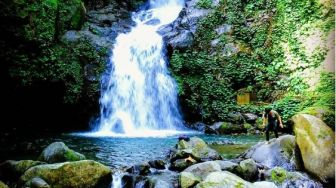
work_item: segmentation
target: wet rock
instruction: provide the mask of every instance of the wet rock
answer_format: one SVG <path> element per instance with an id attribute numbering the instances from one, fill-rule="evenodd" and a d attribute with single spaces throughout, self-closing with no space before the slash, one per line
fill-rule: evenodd
<path id="1" fill-rule="evenodd" d="M 251 124 L 255 124 L 258 118 L 259 117 L 255 114 L 251 113 L 245 113 L 243 114 L 242 114 L 246 122 Z"/>
<path id="2" fill-rule="evenodd" d="M 214 161 L 220 165 L 222 171 L 226 171 L 233 172 L 235 168 L 236 169 L 238 166 L 238 164 L 230 161 L 216 160 L 218 161 Z"/>
<path id="3" fill-rule="evenodd" d="M 156 178 L 149 178 L 149 183 L 148 181 L 149 187 L 150 188 L 174 188 L 174 185 L 172 183 L 162 179 Z"/>
<path id="4" fill-rule="evenodd" d="M 169 168 L 171 170 L 177 171 L 181 171 L 194 164 L 196 164 L 196 160 L 195 160 L 191 158 L 187 158 L 183 159 L 178 159 L 172 162 Z"/>
<path id="5" fill-rule="evenodd" d="M 55 142 L 51 144 L 43 150 L 39 158 L 39 160 L 44 161 L 48 163 L 53 163 L 69 161 L 73 161 L 84 160 L 85 158 L 85 156 L 68 148 L 63 142 Z"/>
<path id="6" fill-rule="evenodd" d="M 278 188 L 273 182 L 261 181 L 259 182 L 255 182 L 251 185 L 253 185 L 253 187 L 258 188 Z"/>
<path id="7" fill-rule="evenodd" d="M 97 162 L 89 160 L 82 160 L 84 161 L 68 162 L 53 164 L 48 164 L 35 166 L 29 169 L 21 176 L 20 180 L 20 184 L 24 185 L 29 182 L 35 177 L 39 177 L 46 181 L 52 187 L 100 187 L 107 187 L 111 183 L 112 179 L 112 175 L 111 169 Z"/>
<path id="8" fill-rule="evenodd" d="M 45 164 L 44 162 L 28 160 L 24 160 L 18 161 L 8 160 L 1 164 L 0 165 L 0 178 L 3 180 L 7 180 L 13 182 L 17 181 L 18 178 L 26 171 L 30 168 L 38 165 Z"/>
<path id="9" fill-rule="evenodd" d="M 294 125 L 294 130 L 296 137 L 296 142 L 300 148 L 301 154 L 303 161 L 304 166 L 307 171 L 315 175 L 324 181 L 331 179 L 335 179 L 335 134 L 330 127 L 329 127 L 321 120 L 311 115 L 303 114 L 299 114 L 293 117 Z"/>
<path id="10" fill-rule="evenodd" d="M 250 181 L 255 181 L 257 179 L 258 175 L 258 170 L 257 165 L 253 159 L 248 159 L 240 162 L 236 169 L 237 173 L 244 179 Z"/>
<path id="11" fill-rule="evenodd" d="M 290 172 L 280 167 L 276 167 L 274 168 L 269 170 L 265 173 L 265 177 L 267 181 L 269 181 L 274 182 L 277 186 L 285 188 L 298 187 L 306 187 L 323 188 L 322 184 L 310 178 L 308 175 L 301 172 Z"/>
<path id="12" fill-rule="evenodd" d="M 34 177 L 31 181 L 29 186 L 33 188 L 50 188 L 50 185 L 42 179 L 38 177 Z"/>
<path id="13" fill-rule="evenodd" d="M 165 169 L 165 165 L 166 165 L 165 161 L 161 160 L 153 160 L 155 161 L 150 161 L 148 162 L 150 166 L 151 167 L 157 169 Z"/>
<path id="14" fill-rule="evenodd" d="M 144 177 L 142 176 L 131 174 L 125 174 L 122 178 L 122 184 L 124 188 L 132 188 L 136 187 L 136 184 L 140 184 L 138 183 L 145 181 Z"/>
<path id="15" fill-rule="evenodd" d="M 150 173 L 150 164 L 146 163 L 141 163 L 143 164 L 135 165 L 127 169 L 126 171 L 132 174 L 141 175 L 146 175 Z"/>
<path id="16" fill-rule="evenodd" d="M 190 160 L 195 160 L 198 162 L 202 162 L 212 160 L 216 160 L 221 159 L 221 157 L 216 151 L 212 149 L 201 139 L 197 137 L 192 137 L 188 142 L 183 140 L 179 141 L 177 145 L 175 150 L 171 152 L 170 158 L 171 162 L 173 162 L 178 159 L 183 159 L 190 158 Z"/>
<path id="17" fill-rule="evenodd" d="M 183 172 L 189 172 L 193 174 L 198 177 L 202 178 L 202 179 L 206 177 L 209 173 L 219 171 L 221 171 L 221 166 L 215 161 L 207 161 L 209 162 L 205 162 L 193 165 L 184 170 Z"/>
<path id="18" fill-rule="evenodd" d="M 268 168 L 272 168 L 276 166 L 282 167 L 288 170 L 301 170 L 301 161 L 298 148 L 295 142 L 295 137 L 291 135 L 285 135 L 278 138 L 279 139 L 274 139 L 270 140 L 270 143 L 262 142 L 254 146 L 239 157 L 245 159 L 252 159 L 256 162 Z"/>
<path id="19" fill-rule="evenodd" d="M 252 184 L 229 172 L 225 171 L 220 171 L 222 172 L 213 172 L 208 175 L 205 179 L 205 180 L 200 183 L 196 185 L 196 188 L 210 188 L 229 187 L 252 187 Z"/>
<path id="20" fill-rule="evenodd" d="M 179 178 L 179 184 L 181 188 L 191 188 L 193 187 L 200 182 L 201 182 L 201 178 L 194 175 L 193 173 L 189 172 L 181 172 Z"/>

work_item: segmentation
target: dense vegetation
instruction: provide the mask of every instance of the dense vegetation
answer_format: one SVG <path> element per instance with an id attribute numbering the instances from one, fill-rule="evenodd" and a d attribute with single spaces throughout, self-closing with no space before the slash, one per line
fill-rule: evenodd
<path id="1" fill-rule="evenodd" d="M 266 105 L 271 105 L 282 114 L 286 121 L 297 112 L 304 112 L 321 116 L 329 125 L 333 125 L 334 119 L 334 74 L 327 71 L 321 74 L 328 51 L 327 41 L 334 27 L 334 5 L 332 1 L 304 0 L 256 0 L 252 1 L 240 0 L 220 0 L 218 5 L 214 6 L 211 0 L 199 0 L 197 6 L 204 9 L 211 9 L 211 13 L 206 18 L 199 21 L 199 26 L 195 35 L 195 42 L 192 48 L 181 51 L 175 50 L 171 58 L 171 70 L 179 85 L 179 92 L 181 104 L 187 120 L 192 122 L 202 120 L 208 123 L 225 120 L 231 111 L 260 113 Z M 36 1 L 20 0 L 8 1 L 1 1 L 1 21 L 0 28 L 3 33 L 0 42 L 1 51 L 0 56 L 3 61 L 1 65 L 1 77 L 5 82 L 4 89 L 9 96 L 23 88 L 32 88 L 42 84 L 60 84 L 62 89 L 60 93 L 64 104 L 75 104 L 84 103 L 97 105 L 99 96 L 99 80 L 105 67 L 107 49 L 94 47 L 88 41 L 84 40 L 73 42 L 66 41 L 62 37 L 67 30 L 80 30 L 85 23 L 87 9 L 96 9 L 107 5 L 110 1 L 104 0 L 92 1 L 70 0 L 40 0 Z M 256 96 L 254 102 L 248 105 L 239 106 L 236 102 L 236 94 L 249 92 Z M 134 11 L 144 0 L 115 1 L 120 4 L 126 3 L 129 9 Z M 219 28 L 224 31 L 219 32 Z"/>
<path id="2" fill-rule="evenodd" d="M 325 73 L 321 75 L 321 85 L 317 87 L 318 80 L 328 51 L 326 43 L 328 37 L 334 28 L 334 9 L 333 2 L 329 1 L 301 0 L 297 1 L 287 0 L 273 0 L 269 1 L 261 0 L 252 1 L 234 0 L 222 0 L 218 6 L 214 7 L 210 1 L 202 0 L 197 3 L 199 7 L 213 10 L 206 18 L 200 21 L 196 36 L 196 42 L 192 49 L 185 51 L 174 51 L 171 62 L 171 69 L 178 82 L 181 101 L 190 121 L 199 121 L 202 116 L 207 123 L 222 120 L 226 120 L 229 111 L 252 112 L 260 113 L 265 105 L 271 105 L 283 115 L 286 121 L 296 113 L 303 110 L 313 113 L 311 110 L 319 106 L 328 114 L 328 124 L 333 126 L 334 90 L 334 73 Z M 256 96 L 256 100 L 250 105 L 240 106 L 236 105 L 236 95 L 242 92 L 250 92 Z M 225 28 L 223 32 L 218 32 L 218 28 Z M 312 48 L 309 42 L 313 43 Z"/>

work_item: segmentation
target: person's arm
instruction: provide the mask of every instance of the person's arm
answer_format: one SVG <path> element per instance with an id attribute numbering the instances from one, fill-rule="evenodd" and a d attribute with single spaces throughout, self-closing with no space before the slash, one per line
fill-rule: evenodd
<path id="1" fill-rule="evenodd" d="M 278 113 L 278 112 L 275 111 L 275 116 L 276 114 L 277 119 L 279 122 L 280 127 L 283 128 L 284 128 L 281 117 Z"/>

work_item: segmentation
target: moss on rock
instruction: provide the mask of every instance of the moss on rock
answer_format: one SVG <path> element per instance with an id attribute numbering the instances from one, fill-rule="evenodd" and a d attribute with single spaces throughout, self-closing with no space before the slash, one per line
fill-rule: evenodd
<path id="1" fill-rule="evenodd" d="M 75 151 L 70 149 L 62 142 L 55 142 L 51 144 L 43 150 L 39 158 L 39 160 L 44 161 L 50 163 L 62 162 L 69 161 L 73 161 L 84 160 L 85 158 L 85 156 Z"/>
<path id="2" fill-rule="evenodd" d="M 1 164 L 0 165 L 0 178 L 4 180 L 14 181 L 14 182 L 26 171 L 30 168 L 38 165 L 45 164 L 44 162 L 29 160 L 13 161 L 15 160 L 8 160 Z"/>
<path id="3" fill-rule="evenodd" d="M 284 168 L 278 167 L 274 167 L 276 168 L 272 169 L 271 173 L 271 177 L 272 181 L 278 184 L 282 184 L 287 178 L 288 177 L 287 173 L 288 174 L 286 170 Z"/>
<path id="4" fill-rule="evenodd" d="M 46 181 L 50 186 L 56 188 L 69 187 L 76 188 L 87 187 L 87 188 L 100 186 L 104 185 L 108 185 L 112 180 L 111 169 L 97 162 L 89 160 L 82 160 L 84 161 L 69 162 L 54 164 L 39 165 L 31 168 L 24 173 L 20 180 L 21 184 L 24 185 L 29 182 L 35 177 L 39 177 Z"/>
<path id="5" fill-rule="evenodd" d="M 298 114 L 293 117 L 294 125 L 294 130 L 296 137 L 296 142 L 300 149 L 305 169 L 320 178 L 321 180 L 334 179 L 335 177 L 334 170 L 335 172 L 335 134 L 331 128 L 326 125 L 323 121 L 319 119 L 314 116 L 306 114 Z"/>
<path id="6" fill-rule="evenodd" d="M 202 180 L 201 179 L 201 178 L 194 175 L 193 173 L 189 172 L 181 172 L 179 178 L 179 184 L 181 188 L 189 188 L 193 187 Z"/>

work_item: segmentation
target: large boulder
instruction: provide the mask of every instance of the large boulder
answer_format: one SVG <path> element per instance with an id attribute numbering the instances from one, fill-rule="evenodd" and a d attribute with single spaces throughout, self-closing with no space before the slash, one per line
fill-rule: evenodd
<path id="1" fill-rule="evenodd" d="M 70 187 L 75 188 L 88 187 L 108 187 L 112 180 L 112 174 L 111 169 L 97 162 L 89 160 L 84 160 L 80 161 L 72 162 L 68 162 L 53 164 L 48 164 L 35 166 L 29 169 L 21 176 L 20 180 L 20 184 L 30 187 L 32 178 L 39 177 L 48 183 L 52 187 Z"/>
<path id="2" fill-rule="evenodd" d="M 55 142 L 51 144 L 43 150 L 39 158 L 39 160 L 44 161 L 48 163 L 53 163 L 69 161 L 73 161 L 84 160 L 85 158 L 85 156 L 68 148 L 63 142 Z"/>
<path id="3" fill-rule="evenodd" d="M 303 161 L 304 166 L 307 171 L 317 176 L 322 180 L 335 179 L 335 136 L 333 130 L 329 127 L 321 120 L 311 115 L 303 114 L 298 114 L 293 117 L 294 125 L 294 130 L 296 137 L 296 142 L 300 148 L 301 154 Z"/>
<path id="4" fill-rule="evenodd" d="M 37 165 L 44 164 L 45 164 L 44 162 L 28 160 L 15 161 L 13 160 L 8 160 L 1 164 L 0 165 L 0 179 L 5 180 L 11 181 L 13 182 L 17 180 L 22 174 L 30 168 Z"/>
<path id="5" fill-rule="evenodd" d="M 276 166 L 282 167 L 288 170 L 300 170 L 302 165 L 301 164 L 301 159 L 299 155 L 299 151 L 295 141 L 295 137 L 291 135 L 286 135 L 276 138 L 272 139 L 269 143 L 267 142 L 262 142 L 254 146 L 239 157 L 245 159 L 252 159 L 256 162 L 268 168 L 272 168 Z"/>
<path id="6" fill-rule="evenodd" d="M 184 170 L 183 172 L 188 172 L 193 174 L 197 177 L 204 179 L 208 174 L 212 172 L 221 171 L 221 166 L 215 161 L 207 161 L 209 162 L 205 162 L 193 165 Z"/>
<path id="7" fill-rule="evenodd" d="M 197 137 L 193 137 L 189 139 L 191 140 L 190 141 L 180 140 L 177 145 L 175 150 L 173 151 L 172 152 L 170 157 L 171 161 L 172 162 L 178 159 L 185 159 L 189 157 L 190 157 L 194 160 L 201 162 L 221 159 L 221 157 L 215 150 L 210 148 L 203 140 Z"/>

